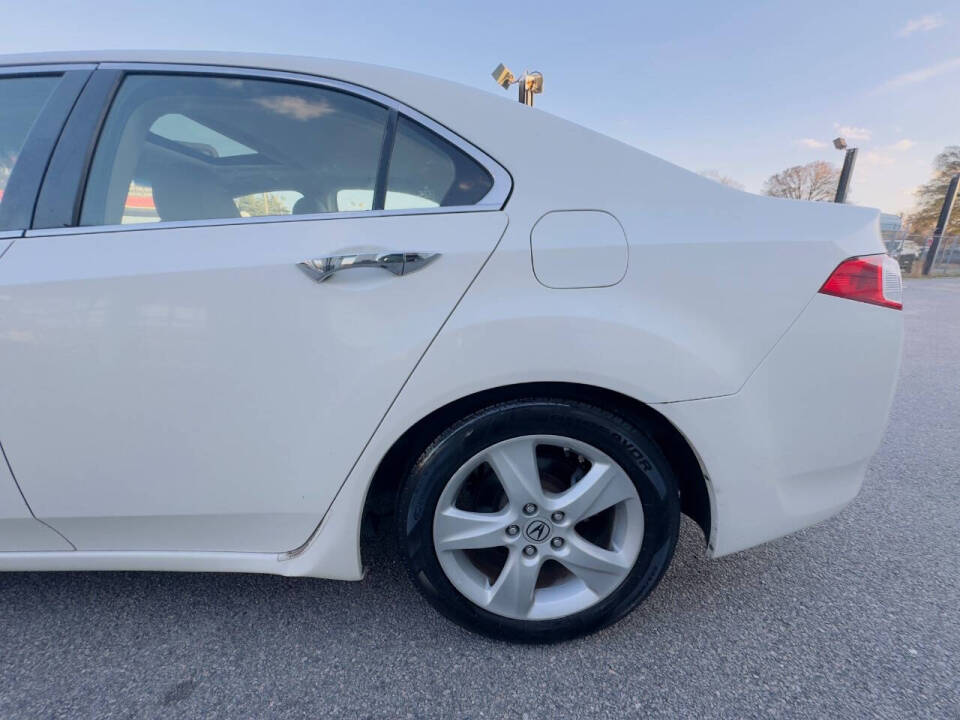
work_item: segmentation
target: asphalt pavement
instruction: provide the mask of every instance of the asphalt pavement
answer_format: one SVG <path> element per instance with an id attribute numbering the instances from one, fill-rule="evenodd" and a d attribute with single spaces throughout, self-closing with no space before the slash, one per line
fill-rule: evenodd
<path id="1" fill-rule="evenodd" d="M 135 573 L 0 573 L 0 718 L 198 717 L 209 718 L 326 717 L 600 718 L 629 716 L 718 718 L 801 717 L 960 718 L 960 279 L 909 280 L 905 291 L 907 338 L 899 388 L 888 431 L 857 500 L 838 517 L 793 536 L 718 560 L 708 560 L 694 524 L 685 521 L 675 560 L 659 588 L 640 609 L 612 628 L 582 640 L 546 647 L 515 646 L 474 636 L 439 617 L 413 590 L 385 540 L 374 542 L 367 579 L 356 583 L 246 575 Z"/>

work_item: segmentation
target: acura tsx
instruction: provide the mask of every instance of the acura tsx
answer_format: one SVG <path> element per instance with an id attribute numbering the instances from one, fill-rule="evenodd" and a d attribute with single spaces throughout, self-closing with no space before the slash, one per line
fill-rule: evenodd
<path id="1" fill-rule="evenodd" d="M 712 558 L 754 546 L 826 519 L 855 498 L 886 423 L 899 365 L 902 328 L 900 269 L 884 252 L 874 209 L 757 196 L 726 187 L 555 116 L 460 85 L 388 68 L 306 58 L 185 52 L 110 51 L 0 56 L 0 570 L 160 570 L 252 572 L 352 580 L 362 579 L 361 528 L 368 518 L 392 517 L 396 545 L 416 588 L 445 616 L 476 632 L 517 641 L 550 642 L 588 633 L 622 618 L 652 592 L 671 563 L 682 512 L 699 525 Z"/>

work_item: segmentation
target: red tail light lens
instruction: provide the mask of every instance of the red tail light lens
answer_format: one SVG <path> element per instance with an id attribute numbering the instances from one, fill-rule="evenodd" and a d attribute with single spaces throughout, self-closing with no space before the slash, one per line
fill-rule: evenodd
<path id="1" fill-rule="evenodd" d="M 820 289 L 820 293 L 882 306 L 902 310 L 902 280 L 899 266 L 896 260 L 885 254 L 850 258 L 844 261 L 838 266 Z"/>

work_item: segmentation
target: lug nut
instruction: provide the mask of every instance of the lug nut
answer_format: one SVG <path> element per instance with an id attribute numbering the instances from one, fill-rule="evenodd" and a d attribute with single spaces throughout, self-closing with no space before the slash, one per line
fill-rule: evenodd
<path id="1" fill-rule="evenodd" d="M 560 549 L 564 545 L 564 541 L 562 537 L 556 536 L 551 541 L 551 546 L 555 549 Z"/>
<path id="2" fill-rule="evenodd" d="M 551 516 L 552 521 L 558 523 L 563 521 L 565 516 L 564 512 L 560 511 L 554 511 Z"/>
<path id="3" fill-rule="evenodd" d="M 509 525 L 506 529 L 506 533 L 510 536 L 514 536 L 518 535 L 520 530 L 518 525 Z"/>
<path id="4" fill-rule="evenodd" d="M 537 511 L 537 506 L 533 503 L 528 503 L 523 506 L 523 512 L 528 515 L 534 515 Z"/>
<path id="5" fill-rule="evenodd" d="M 532 545 L 526 545 L 523 550 L 523 554 L 529 557 L 535 556 L 537 552 L 536 547 Z"/>

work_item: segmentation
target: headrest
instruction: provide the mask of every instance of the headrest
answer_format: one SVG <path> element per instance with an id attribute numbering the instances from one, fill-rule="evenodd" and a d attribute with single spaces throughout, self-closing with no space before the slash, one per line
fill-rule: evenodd
<path id="1" fill-rule="evenodd" d="M 154 179 L 152 189 L 157 211 L 162 221 L 183 221 L 241 217 L 240 213 L 229 193 L 210 179 L 199 173 L 179 173 Z"/>

